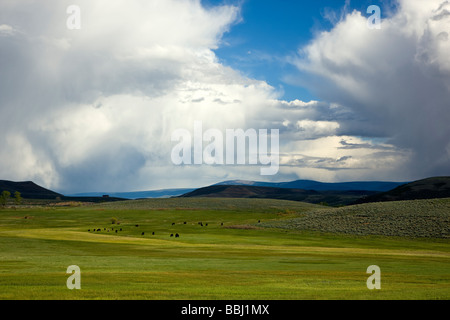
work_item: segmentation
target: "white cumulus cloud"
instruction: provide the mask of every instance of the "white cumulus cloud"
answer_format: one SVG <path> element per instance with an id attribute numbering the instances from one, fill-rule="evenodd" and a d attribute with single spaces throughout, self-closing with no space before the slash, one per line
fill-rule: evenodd
<path id="1" fill-rule="evenodd" d="M 421 177 L 448 172 L 450 161 L 446 148 L 450 134 L 450 75 L 449 71 L 450 55 L 450 43 L 448 39 L 450 17 L 447 13 L 450 7 L 449 1 L 435 0 L 426 1 L 414 0 L 399 0 L 398 12 L 383 18 L 380 30 L 366 28 L 367 16 L 357 11 L 348 14 L 334 26 L 332 30 L 321 33 L 307 46 L 301 49 L 294 62 L 300 70 L 313 77 L 311 88 L 326 101 L 332 101 L 350 108 L 359 121 L 341 122 L 340 134 L 353 134 L 356 132 L 367 137 L 379 137 L 384 138 L 399 149 L 411 151 L 411 157 L 404 163 L 411 177 Z"/>

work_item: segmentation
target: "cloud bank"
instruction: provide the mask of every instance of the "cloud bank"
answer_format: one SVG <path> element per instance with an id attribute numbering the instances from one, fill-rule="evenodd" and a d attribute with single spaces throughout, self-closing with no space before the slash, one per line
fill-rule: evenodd
<path id="1" fill-rule="evenodd" d="M 366 27 L 366 17 L 357 12 L 346 15 L 333 29 L 316 37 L 291 60 L 307 78 L 322 101 L 283 101 L 276 90 L 265 82 L 251 79 L 220 63 L 214 52 L 221 44 L 222 36 L 241 20 L 239 7 L 228 5 L 204 8 L 199 0 L 129 1 L 77 1 L 81 11 L 81 30 L 69 30 L 66 26 L 68 1 L 20 1 L 4 0 L 0 7 L 0 179 L 31 180 L 58 191 L 68 193 L 88 191 L 125 191 L 198 186 L 230 179 L 260 180 L 259 166 L 175 166 L 171 161 L 171 133 L 180 128 L 193 130 L 194 121 L 202 121 L 204 128 L 214 128 L 224 132 L 228 128 L 280 129 L 280 169 L 278 175 L 271 177 L 274 181 L 302 178 L 328 181 L 373 179 L 406 180 L 435 173 L 440 174 L 450 167 L 449 110 L 450 71 L 448 29 L 450 4 L 440 1 L 401 1 L 398 13 L 383 20 L 382 30 L 371 30 Z"/>
<path id="2" fill-rule="evenodd" d="M 306 47 L 301 49 L 293 62 L 301 71 L 313 76 L 311 88 L 325 100 L 335 102 L 345 106 L 353 111 L 360 121 L 342 122 L 338 132 L 369 137 L 379 137 L 400 149 L 409 151 L 410 155 L 403 166 L 406 175 L 415 178 L 434 175 L 448 174 L 450 166 L 450 57 L 450 42 L 447 35 L 450 30 L 450 2 L 441 0 L 423 1 L 400 0 L 397 13 L 383 19 L 380 30 L 365 28 L 367 17 L 359 12 L 355 11 L 341 19 L 331 31 L 322 33 Z"/>

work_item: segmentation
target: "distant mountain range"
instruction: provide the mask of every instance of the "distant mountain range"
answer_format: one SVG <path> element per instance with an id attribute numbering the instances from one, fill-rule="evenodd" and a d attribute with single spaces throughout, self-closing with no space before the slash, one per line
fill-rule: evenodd
<path id="1" fill-rule="evenodd" d="M 229 180 L 231 181 L 226 181 L 215 184 L 216 185 L 241 185 L 267 187 L 282 188 L 298 189 L 322 191 L 354 191 L 358 190 L 382 192 L 391 190 L 408 182 L 395 182 L 373 181 L 340 182 L 336 183 L 327 183 L 310 180 L 297 180 L 289 182 L 281 182 L 277 183 L 239 180 Z"/>
<path id="2" fill-rule="evenodd" d="M 237 180 L 224 181 L 213 185 L 200 188 L 185 188 L 130 192 L 120 192 L 110 193 L 104 192 L 84 193 L 65 195 L 46 189 L 30 181 L 18 182 L 0 180 L 0 191 L 7 190 L 13 195 L 15 191 L 19 191 L 23 198 L 34 199 L 54 199 L 58 197 L 64 200 L 97 201 L 114 201 L 130 199 L 149 198 L 188 197 L 267 198 L 301 201 L 312 203 L 327 203 L 332 206 L 371 202 L 440 198 L 450 198 L 450 177 L 435 177 L 411 182 L 394 182 L 372 181 L 327 183 L 310 180 L 299 180 L 288 182 L 281 182 L 277 183 Z"/>
<path id="3" fill-rule="evenodd" d="M 334 206 L 343 205 L 347 205 L 353 203 L 364 196 L 374 195 L 377 191 L 351 190 L 325 190 L 321 191 L 287 188 L 241 185 L 214 185 L 208 187 L 200 188 L 178 197 L 204 197 L 227 198 L 261 198 L 299 201 L 318 204 L 320 203 Z"/>
<path id="4" fill-rule="evenodd" d="M 405 183 L 403 182 L 388 182 L 374 181 L 354 182 L 332 183 L 326 183 L 310 180 L 299 180 L 288 182 L 275 183 L 254 181 L 238 180 L 230 180 L 214 184 L 213 186 L 220 185 L 234 185 L 253 186 L 279 188 L 290 189 L 298 189 L 322 191 L 375 191 L 377 192 L 388 191 Z M 178 196 L 194 191 L 197 188 L 180 188 L 176 189 L 166 189 L 146 191 L 124 192 L 93 192 L 72 194 L 67 196 L 84 197 L 98 197 L 107 194 L 112 197 L 116 197 L 129 199 L 150 198 L 164 198 Z M 364 194 L 373 194 L 369 192 Z"/>
<path id="5" fill-rule="evenodd" d="M 373 202 L 406 200 L 440 198 L 450 197 L 450 177 L 435 177 L 407 183 L 389 182 L 360 182 L 326 183 L 308 180 L 299 180 L 291 182 L 281 183 L 269 183 L 237 180 L 229 181 L 207 187 L 201 188 L 183 195 L 181 197 L 197 197 L 264 198 L 291 200 L 313 203 L 326 203 L 333 206 Z"/>
<path id="6" fill-rule="evenodd" d="M 75 201 L 87 201 L 91 202 L 108 201 L 112 201 L 125 200 L 121 198 L 110 197 L 104 198 L 102 196 L 76 197 L 69 197 L 64 195 L 42 187 L 38 185 L 31 181 L 17 182 L 5 180 L 0 180 L 0 193 L 4 191 L 9 191 L 13 198 L 16 191 L 20 193 L 22 198 L 27 199 L 37 199 L 52 200 L 57 199 Z"/>

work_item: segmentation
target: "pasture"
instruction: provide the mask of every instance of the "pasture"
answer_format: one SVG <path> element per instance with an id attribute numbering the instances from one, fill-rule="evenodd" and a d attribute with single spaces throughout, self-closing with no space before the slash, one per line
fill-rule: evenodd
<path id="1" fill-rule="evenodd" d="M 336 209 L 292 201 L 257 199 L 215 199 L 179 198 L 175 199 L 151 199 L 98 204 L 70 203 L 66 206 L 50 205 L 11 207 L 0 210 L 0 299 L 46 299 L 50 300 L 71 299 L 223 300 L 253 299 L 258 300 L 344 299 L 450 299 L 450 254 L 448 238 L 423 238 L 335 232 L 331 229 L 317 230 L 317 217 L 323 216 L 327 221 Z M 367 269 L 371 265 L 378 265 L 381 270 L 381 290 L 369 290 L 366 285 Z M 81 268 L 81 290 L 68 290 L 66 268 L 75 264 Z M 299 222 L 302 217 L 314 220 L 315 229 Z M 346 217 L 359 214 L 345 211 Z M 433 208 L 426 206 L 429 215 Z"/>

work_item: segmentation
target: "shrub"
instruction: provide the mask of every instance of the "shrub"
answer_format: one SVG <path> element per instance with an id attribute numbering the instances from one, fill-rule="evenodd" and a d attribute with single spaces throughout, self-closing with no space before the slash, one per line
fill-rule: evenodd
<path id="1" fill-rule="evenodd" d="M 7 203 L 11 195 L 12 194 L 8 191 L 3 191 L 0 197 L 0 205 L 5 206 L 6 206 Z"/>
<path id="2" fill-rule="evenodd" d="M 20 205 L 22 201 L 22 198 L 20 192 L 16 191 L 14 194 L 15 199 L 15 203 L 16 205 Z"/>

